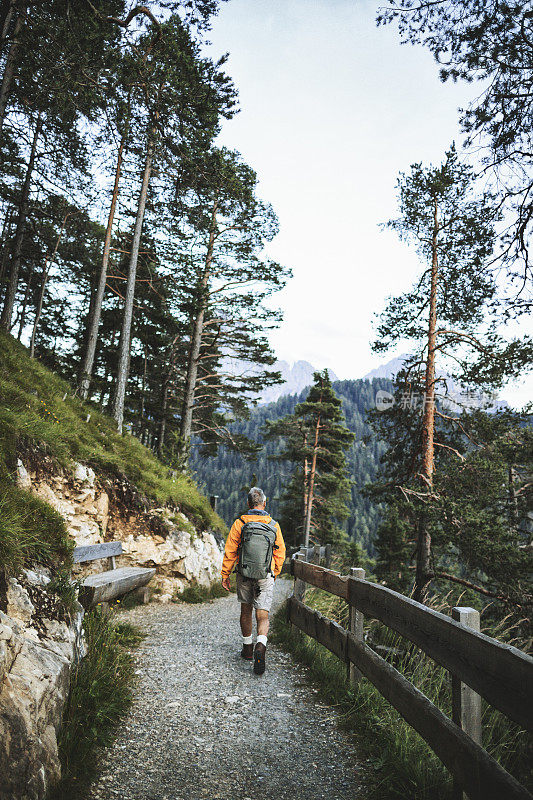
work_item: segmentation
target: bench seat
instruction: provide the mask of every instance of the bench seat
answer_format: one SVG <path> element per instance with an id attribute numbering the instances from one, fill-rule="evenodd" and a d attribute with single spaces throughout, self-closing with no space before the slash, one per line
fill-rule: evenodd
<path id="1" fill-rule="evenodd" d="M 89 576 L 83 580 L 79 599 L 84 607 L 88 608 L 102 602 L 106 602 L 147 584 L 156 572 L 156 568 L 122 567 Z"/>

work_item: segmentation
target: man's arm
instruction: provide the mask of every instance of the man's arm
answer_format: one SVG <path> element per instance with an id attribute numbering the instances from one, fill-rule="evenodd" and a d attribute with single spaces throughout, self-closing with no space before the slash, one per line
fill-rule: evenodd
<path id="1" fill-rule="evenodd" d="M 274 576 L 277 577 L 280 573 L 284 564 L 286 555 L 286 548 L 279 523 L 276 522 L 277 532 L 273 554 L 274 564 Z"/>
<path id="2" fill-rule="evenodd" d="M 229 577 L 238 556 L 238 548 L 240 541 L 240 536 L 242 525 L 242 521 L 238 518 L 232 525 L 226 542 L 222 566 L 221 572 L 222 584 L 225 589 L 229 590 Z"/>

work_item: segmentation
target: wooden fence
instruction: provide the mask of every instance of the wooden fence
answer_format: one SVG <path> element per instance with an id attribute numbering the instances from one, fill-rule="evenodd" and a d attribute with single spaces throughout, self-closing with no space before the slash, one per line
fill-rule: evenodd
<path id="1" fill-rule="evenodd" d="M 518 649 L 479 633 L 479 612 L 468 608 L 454 608 L 451 618 L 383 586 L 366 581 L 362 569 L 353 568 L 349 577 L 308 562 L 308 552 L 303 548 L 291 558 L 291 572 L 295 578 L 294 591 L 288 602 L 288 617 L 290 622 L 323 645 L 348 665 L 349 678 L 355 685 L 362 675 L 366 677 L 424 739 L 454 777 L 454 798 L 463 798 L 463 791 L 472 800 L 532 800 L 532 795 L 495 761 L 481 745 L 481 697 L 526 730 L 533 730 L 533 659 Z M 363 616 L 378 620 L 410 641 L 452 674 L 452 720 L 448 717 L 404 676 L 363 641 Z M 306 583 L 342 598 L 350 605 L 348 630 L 304 604 Z"/>

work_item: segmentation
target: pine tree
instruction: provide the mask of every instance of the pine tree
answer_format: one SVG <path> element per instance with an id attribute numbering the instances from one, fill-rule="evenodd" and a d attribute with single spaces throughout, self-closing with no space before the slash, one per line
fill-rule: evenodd
<path id="1" fill-rule="evenodd" d="M 415 287 L 404 295 L 392 299 L 380 319 L 374 349 L 379 352 L 402 340 L 408 339 L 416 343 L 417 352 L 408 366 L 406 380 L 418 382 L 423 389 L 423 408 L 417 459 L 411 466 L 418 479 L 418 490 L 408 489 L 419 502 L 417 558 L 415 597 L 421 601 L 431 577 L 431 539 L 425 509 L 434 497 L 435 447 L 450 447 L 446 442 L 435 440 L 435 417 L 443 414 L 435 409 L 438 381 L 436 371 L 437 357 L 458 382 L 483 386 L 499 386 L 507 377 L 519 375 L 532 356 L 533 348 L 529 340 L 505 342 L 498 331 L 498 301 L 495 275 L 488 262 L 494 246 L 494 201 L 491 196 L 474 196 L 474 178 L 471 168 L 460 163 L 453 145 L 441 166 L 424 168 L 419 164 L 414 164 L 409 175 L 402 174 L 398 180 L 401 216 L 387 224 L 404 239 L 413 242 L 421 259 L 427 265 Z"/>
<path id="2" fill-rule="evenodd" d="M 339 522 L 348 516 L 347 502 L 350 490 L 350 482 L 347 476 L 345 451 L 354 440 L 354 434 L 346 427 L 341 402 L 333 390 L 327 370 L 314 374 L 314 382 L 305 400 L 297 405 L 293 414 L 271 423 L 267 423 L 265 434 L 267 438 L 284 437 L 284 450 L 275 458 L 293 462 L 296 468 L 284 495 L 281 514 L 281 520 L 291 539 L 296 539 L 300 530 L 304 544 L 308 545 L 311 538 L 321 543 L 340 542 L 345 536 L 338 526 Z"/>
<path id="3" fill-rule="evenodd" d="M 225 412 L 242 417 L 252 396 L 263 387 L 279 380 L 279 373 L 267 369 L 276 361 L 266 337 L 266 332 L 280 322 L 280 312 L 270 309 L 265 300 L 284 285 L 291 272 L 272 260 L 264 257 L 263 248 L 277 233 L 277 219 L 271 207 L 256 197 L 257 176 L 238 154 L 225 149 L 213 148 L 205 155 L 191 153 L 184 162 L 181 177 L 182 190 L 177 206 L 183 209 L 185 222 L 179 240 L 182 250 L 177 256 L 181 268 L 177 280 L 184 289 L 184 310 L 189 316 L 187 363 L 182 388 L 181 427 L 180 431 L 182 460 L 187 460 L 193 433 L 214 445 L 221 440 L 232 446 L 232 439 L 225 424 Z"/>
<path id="4" fill-rule="evenodd" d="M 22 24 L 12 44 L 17 46 L 14 63 L 10 64 L 8 57 L 4 67 L 4 79 L 0 101 L 0 116 L 3 102 L 7 110 L 3 122 L 3 139 L 20 130 L 21 120 L 25 120 L 26 128 L 30 132 L 28 144 L 17 149 L 24 162 L 24 172 L 16 203 L 17 213 L 9 267 L 9 274 L 0 323 L 6 330 L 10 330 L 18 291 L 24 239 L 27 234 L 27 223 L 31 194 L 34 189 L 37 175 L 40 187 L 57 189 L 58 185 L 74 193 L 79 176 L 87 177 L 88 155 L 84 136 L 81 131 L 83 120 L 92 120 L 100 101 L 96 80 L 87 77 L 97 75 L 105 66 L 116 37 L 109 26 L 94 26 L 94 12 L 85 6 L 76 17 L 76 26 L 72 25 L 67 0 L 51 0 L 28 9 L 26 3 L 16 4 L 17 22 Z M 109 0 L 105 7 L 111 12 L 123 7 L 122 2 Z"/>
<path id="5" fill-rule="evenodd" d="M 199 46 L 193 39 L 190 32 L 183 24 L 179 16 L 175 15 L 160 26 L 160 33 L 154 43 L 153 34 L 143 39 L 139 46 L 146 53 L 139 66 L 145 100 L 146 122 L 139 155 L 143 167 L 127 276 L 113 405 L 113 414 L 120 432 L 123 426 L 126 386 L 128 381 L 136 275 L 144 216 L 154 159 L 162 161 L 164 157 L 161 153 L 167 147 L 174 153 L 201 142 L 205 148 L 217 131 L 221 114 L 229 115 L 234 102 L 234 91 L 230 81 L 220 70 L 221 62 L 216 64 L 200 57 Z"/>
<path id="6" fill-rule="evenodd" d="M 528 253 L 533 217 L 532 191 L 533 187 L 533 126 L 531 120 L 531 94 L 533 63 L 532 15 L 530 6 L 520 0 L 492 3 L 481 3 L 477 0 L 443 0 L 428 3 L 417 0 L 399 0 L 378 11 L 378 24 L 397 23 L 402 43 L 424 44 L 432 53 L 438 65 L 440 80 L 482 82 L 482 89 L 471 103 L 461 110 L 462 129 L 467 134 L 466 147 L 482 158 L 483 181 L 490 179 L 506 212 L 506 223 L 501 236 L 503 247 L 502 255 L 512 279 L 516 279 L 516 292 L 509 292 L 509 300 L 515 314 L 527 312 L 531 307 L 531 298 L 524 293 L 531 278 L 531 266 Z"/>

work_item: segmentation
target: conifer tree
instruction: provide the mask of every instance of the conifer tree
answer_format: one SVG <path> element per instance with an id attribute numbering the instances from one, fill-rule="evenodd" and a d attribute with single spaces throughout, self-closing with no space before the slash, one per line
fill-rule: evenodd
<path id="1" fill-rule="evenodd" d="M 266 337 L 267 330 L 279 324 L 280 312 L 271 309 L 265 301 L 271 294 L 284 286 L 290 271 L 263 255 L 263 247 L 278 233 L 277 219 L 271 207 L 256 197 L 257 176 L 237 153 L 212 147 L 208 154 L 189 157 L 184 163 L 181 180 L 190 189 L 178 197 L 186 225 L 182 226 L 181 247 L 187 251 L 181 254 L 179 280 L 184 292 L 184 306 L 189 316 L 190 331 L 187 346 L 187 364 L 182 386 L 180 445 L 183 462 L 187 459 L 193 432 L 212 444 L 222 439 L 231 446 L 233 441 L 224 422 L 225 410 L 236 416 L 245 414 L 247 402 L 263 387 L 279 380 L 279 373 L 266 369 L 276 361 Z"/>
<path id="2" fill-rule="evenodd" d="M 304 544 L 308 545 L 311 538 L 322 543 L 342 541 L 344 535 L 337 524 L 348 516 L 347 502 L 350 490 L 350 482 L 347 476 L 345 451 L 354 440 L 354 434 L 346 427 L 341 402 L 333 390 L 327 370 L 314 374 L 314 382 L 305 400 L 297 405 L 293 414 L 266 425 L 265 436 L 269 439 L 283 437 L 285 447 L 275 459 L 294 462 L 295 470 L 283 497 L 281 515 L 283 526 L 290 534 L 289 538 L 295 540 L 300 532 Z"/>
<path id="3" fill-rule="evenodd" d="M 50 0 L 41 4 L 16 3 L 14 12 L 21 25 L 12 43 L 17 45 L 15 62 L 6 61 L 0 101 L 7 109 L 2 135 L 3 139 L 13 136 L 24 143 L 16 149 L 25 163 L 20 188 L 15 201 L 17 212 L 9 266 L 9 274 L 0 323 L 6 330 L 10 330 L 18 289 L 24 239 L 27 233 L 27 222 L 31 195 L 38 175 L 40 188 L 62 187 L 74 193 L 77 180 L 82 175 L 87 178 L 88 157 L 85 138 L 81 131 L 82 119 L 91 120 L 100 104 L 94 76 L 105 67 L 117 38 L 110 26 L 94 25 L 94 13 L 89 6 L 81 8 L 73 26 L 68 0 Z M 121 0 L 108 0 L 105 5 L 108 12 L 124 8 Z M 29 135 L 26 143 L 18 134 L 23 119 Z"/>
<path id="4" fill-rule="evenodd" d="M 467 135 L 466 146 L 481 160 L 483 181 L 490 180 L 505 212 L 506 223 L 501 232 L 502 255 L 512 279 L 516 279 L 516 291 L 508 293 L 514 314 L 526 312 L 531 308 L 531 297 L 526 293 L 531 277 L 530 241 L 533 219 L 533 127 L 531 118 L 533 61 L 533 16 L 530 5 L 519 0 L 485 3 L 478 0 L 441 0 L 434 2 L 419 0 L 399 0 L 380 7 L 377 18 L 378 24 L 396 23 L 403 43 L 422 44 L 429 49 L 438 65 L 440 80 L 448 81 L 482 82 L 482 88 L 465 108 L 460 109 L 462 128 Z"/>
<path id="5" fill-rule="evenodd" d="M 126 387 L 128 379 L 136 273 L 146 204 L 154 160 L 167 145 L 175 152 L 200 141 L 205 148 L 216 133 L 221 114 L 230 115 L 234 100 L 233 85 L 220 69 L 222 62 L 215 64 L 199 55 L 199 46 L 176 14 L 160 26 L 160 33 L 155 44 L 151 36 L 142 42 L 147 56 L 140 65 L 147 118 L 143 135 L 145 144 L 140 147 L 139 154 L 142 165 L 141 187 L 138 198 L 125 293 L 123 317 L 120 336 L 117 372 L 113 405 L 113 413 L 118 430 L 122 432 Z"/>
<path id="6" fill-rule="evenodd" d="M 505 342 L 498 331 L 499 312 L 496 278 L 488 263 L 494 246 L 494 201 L 491 196 L 475 196 L 473 171 L 459 161 L 453 145 L 440 167 L 426 167 L 416 164 L 398 180 L 401 216 L 387 224 L 403 239 L 412 242 L 425 265 L 421 277 L 412 290 L 391 300 L 380 318 L 374 349 L 380 352 L 405 339 L 415 343 L 417 352 L 408 366 L 406 381 L 413 380 L 422 388 L 422 418 L 416 455 L 412 468 L 418 482 L 418 488 L 404 487 L 419 504 L 415 598 L 421 600 L 432 577 L 431 556 L 431 539 L 425 509 L 434 499 L 435 449 L 450 447 L 444 441 L 435 439 L 435 417 L 443 418 L 443 412 L 435 409 L 438 380 L 436 370 L 437 359 L 459 383 L 489 387 L 499 386 L 509 377 L 518 376 L 531 358 L 533 349 L 530 340 Z"/>

